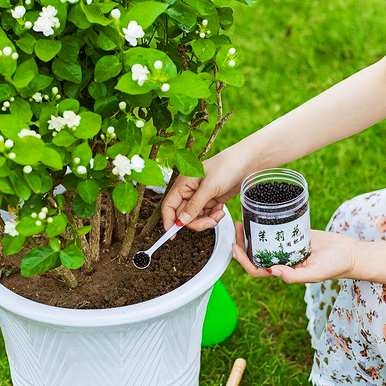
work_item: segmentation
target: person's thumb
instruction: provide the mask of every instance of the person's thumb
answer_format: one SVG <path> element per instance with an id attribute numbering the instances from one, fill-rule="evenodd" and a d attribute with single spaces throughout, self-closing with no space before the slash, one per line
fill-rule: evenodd
<path id="1" fill-rule="evenodd" d="M 288 266 L 282 265 L 276 265 L 269 268 L 268 271 L 274 276 L 282 278 L 285 282 L 290 284 L 295 283 L 306 283 L 313 282 L 317 281 L 317 277 L 314 272 L 312 268 L 308 267 L 302 267 L 292 268 Z"/>
<path id="2" fill-rule="evenodd" d="M 186 204 L 183 209 L 181 213 L 178 217 L 181 222 L 187 224 L 194 220 L 200 213 L 207 203 L 212 199 L 214 195 L 212 191 L 203 185 L 202 184 Z"/>

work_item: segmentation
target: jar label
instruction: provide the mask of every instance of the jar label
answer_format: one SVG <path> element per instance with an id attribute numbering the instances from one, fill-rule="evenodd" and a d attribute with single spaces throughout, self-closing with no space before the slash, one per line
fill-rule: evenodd
<path id="1" fill-rule="evenodd" d="M 256 266 L 267 267 L 278 264 L 287 265 L 293 265 L 305 259 L 310 254 L 310 221 L 309 208 L 301 217 L 288 223 L 267 225 L 250 221 L 252 259 Z"/>

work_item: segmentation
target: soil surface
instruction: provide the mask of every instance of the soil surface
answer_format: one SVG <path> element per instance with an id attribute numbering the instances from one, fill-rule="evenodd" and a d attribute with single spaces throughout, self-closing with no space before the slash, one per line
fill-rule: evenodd
<path id="1" fill-rule="evenodd" d="M 131 261 L 131 257 L 135 252 L 149 248 L 164 232 L 162 225 L 158 224 L 151 235 L 145 238 L 136 238 L 127 263 L 119 263 L 117 258 L 120 244 L 115 242 L 108 250 L 102 251 L 101 257 L 93 273 L 87 275 L 80 270 L 74 271 L 79 283 L 78 288 L 70 289 L 50 273 L 29 279 L 22 278 L 18 272 L 20 256 L 12 257 L 7 257 L 6 265 L 0 268 L 1 283 L 14 292 L 20 295 L 38 302 L 59 307 L 79 309 L 102 309 L 129 305 L 152 299 L 167 293 L 179 287 L 196 275 L 206 264 L 214 248 L 215 239 L 213 230 L 196 233 L 184 228 L 177 235 L 176 239 L 168 242 L 153 255 L 151 265 L 146 270 L 139 270 L 134 267 Z M 147 197 L 141 211 L 138 234 L 146 218 L 150 215 L 156 199 L 152 193 L 147 193 Z M 22 255 L 28 251 L 24 250 Z"/>

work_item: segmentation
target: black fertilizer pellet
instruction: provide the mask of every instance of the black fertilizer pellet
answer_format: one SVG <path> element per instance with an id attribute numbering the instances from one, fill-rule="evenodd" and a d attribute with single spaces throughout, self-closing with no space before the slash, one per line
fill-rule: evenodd
<path id="1" fill-rule="evenodd" d="M 261 173 L 257 173 L 247 178 L 242 185 L 241 197 L 243 213 L 245 235 L 247 240 L 247 252 L 250 259 L 257 267 L 267 268 L 275 264 L 295 265 L 305 260 L 310 254 L 310 234 L 308 193 L 306 181 L 300 174 L 286 169 L 273 169 Z M 275 175 L 270 182 L 270 175 Z"/>
<path id="2" fill-rule="evenodd" d="M 135 267 L 139 269 L 143 269 L 148 267 L 150 262 L 150 257 L 147 253 L 143 252 L 139 252 L 135 254 L 133 258 L 133 263 Z"/>

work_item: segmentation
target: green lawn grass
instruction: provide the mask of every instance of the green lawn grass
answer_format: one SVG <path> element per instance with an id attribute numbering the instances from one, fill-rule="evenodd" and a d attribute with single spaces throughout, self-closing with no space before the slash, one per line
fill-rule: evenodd
<path id="1" fill-rule="evenodd" d="M 288 111 L 340 80 L 382 57 L 386 52 L 386 5 L 384 0 L 260 0 L 253 8 L 240 7 L 232 33 L 243 58 L 242 70 L 247 78 L 243 89 L 225 91 L 227 109 L 234 112 L 232 119 L 221 134 L 216 146 L 217 151 L 226 147 Z M 203 350 L 201 386 L 217 386 L 224 385 L 234 359 L 243 355 L 247 360 L 249 365 L 242 385 L 306 385 L 312 359 L 312 353 L 306 329 L 305 307 L 303 300 L 304 287 L 283 285 L 279 280 L 254 280 L 249 277 L 233 262 L 223 278 L 239 309 L 239 323 L 237 331 L 225 344 Z M 357 194 L 386 186 L 385 159 L 385 124 L 381 124 L 353 138 L 328 147 L 304 159 L 294 162 L 289 166 L 304 173 L 310 183 L 313 228 L 323 229 L 331 214 L 341 202 Z M 3 346 L 0 344 L 0 386 L 10 385 L 8 366 Z M 235 199 L 229 204 L 234 218 L 240 219 L 239 200 Z"/>

